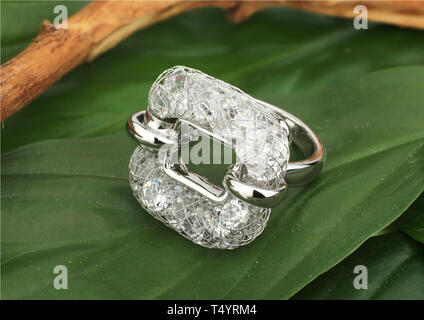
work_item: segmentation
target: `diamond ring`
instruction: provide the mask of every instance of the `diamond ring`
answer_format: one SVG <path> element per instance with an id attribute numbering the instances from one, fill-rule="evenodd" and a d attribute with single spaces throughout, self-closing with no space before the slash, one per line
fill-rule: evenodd
<path id="1" fill-rule="evenodd" d="M 139 144 L 131 158 L 129 166 L 129 179 L 134 195 L 143 208 L 154 217 L 195 243 L 208 248 L 233 249 L 251 242 L 264 230 L 272 208 L 282 201 L 288 187 L 305 185 L 317 177 L 321 170 L 325 156 L 323 146 L 314 132 L 304 123 L 290 113 L 248 95 L 236 87 L 191 68 L 177 66 L 162 72 L 149 91 L 147 110 L 135 113 L 127 120 L 127 131 Z M 302 154 L 305 159 L 289 162 L 290 148 L 293 144 Z M 206 177 L 190 167 L 190 161 L 196 164 L 200 163 L 209 170 L 210 177 Z M 211 168 L 223 162 L 225 173 L 221 176 Z M 213 142 L 213 162 L 211 156 L 209 140 Z M 222 148 L 227 158 L 222 161 Z"/>

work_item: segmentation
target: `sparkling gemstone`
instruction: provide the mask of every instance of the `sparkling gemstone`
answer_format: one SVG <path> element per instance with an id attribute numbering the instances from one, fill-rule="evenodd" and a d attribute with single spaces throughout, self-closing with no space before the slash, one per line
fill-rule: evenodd
<path id="1" fill-rule="evenodd" d="M 144 182 L 143 187 L 143 197 L 145 205 L 149 208 L 159 212 L 166 208 L 170 205 L 169 201 L 171 196 L 167 192 L 163 187 L 163 182 L 159 179 L 154 179 L 152 180 L 148 180 Z"/>
<path id="2" fill-rule="evenodd" d="M 241 201 L 237 199 L 233 199 L 225 204 L 222 209 L 219 216 L 219 225 L 221 229 L 221 232 L 226 232 L 226 233 L 239 229 L 248 222 L 249 218 L 249 208 Z"/>

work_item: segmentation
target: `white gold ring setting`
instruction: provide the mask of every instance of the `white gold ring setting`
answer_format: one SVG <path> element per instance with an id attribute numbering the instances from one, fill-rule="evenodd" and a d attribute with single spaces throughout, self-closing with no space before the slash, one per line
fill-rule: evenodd
<path id="1" fill-rule="evenodd" d="M 148 213 L 196 244 L 209 248 L 234 249 L 251 242 L 263 232 L 273 208 L 282 201 L 288 188 L 307 184 L 318 176 L 324 163 L 324 148 L 317 136 L 306 124 L 288 112 L 248 95 L 236 87 L 191 68 L 177 66 L 163 72 L 152 86 L 149 93 L 147 110 L 137 112 L 127 120 L 127 131 L 139 144 L 131 158 L 129 166 L 130 185 L 137 200 Z M 193 153 L 197 161 L 208 167 L 212 161 L 223 162 L 225 171 L 222 177 L 218 176 L 219 184 L 192 170 L 187 163 Z M 293 144 L 304 156 L 303 160 L 290 162 L 290 148 Z M 229 162 L 222 161 L 221 146 L 234 155 Z M 213 155 L 209 154 L 211 149 L 207 139 L 213 142 Z M 190 151 L 194 141 L 198 144 Z"/>

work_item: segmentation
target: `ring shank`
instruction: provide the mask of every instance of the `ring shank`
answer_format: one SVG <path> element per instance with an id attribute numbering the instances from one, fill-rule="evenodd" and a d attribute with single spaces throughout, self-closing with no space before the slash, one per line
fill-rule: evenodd
<path id="1" fill-rule="evenodd" d="M 306 158 L 299 161 L 289 162 L 287 167 L 287 171 L 285 175 L 285 180 L 288 186 L 302 186 L 314 180 L 319 174 L 322 168 L 325 158 L 325 151 L 323 145 L 315 133 L 301 120 L 290 113 L 275 106 L 259 100 L 257 101 L 281 116 L 285 121 L 289 127 L 290 131 L 290 136 L 292 143 L 296 145 L 305 157 Z"/>

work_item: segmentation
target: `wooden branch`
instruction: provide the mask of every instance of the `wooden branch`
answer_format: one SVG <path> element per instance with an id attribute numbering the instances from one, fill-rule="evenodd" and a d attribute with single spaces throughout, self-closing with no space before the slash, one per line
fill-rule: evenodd
<path id="1" fill-rule="evenodd" d="M 47 21 L 42 22 L 40 33 L 27 48 L 18 55 L 1 66 L 1 117 L 2 121 L 21 109 L 68 72 L 85 61 L 91 61 L 99 55 L 111 48 L 137 30 L 145 28 L 157 22 L 188 10 L 200 7 L 213 6 L 226 10 L 230 21 L 237 23 L 245 20 L 258 10 L 265 7 L 276 6 L 286 6 L 298 8 L 318 13 L 351 18 L 355 16 L 352 9 L 358 4 L 367 4 L 369 20 L 395 24 L 403 26 L 424 29 L 424 2 L 414 1 L 350 1 L 338 0 L 316 1 L 218 1 L 194 1 L 174 0 L 170 1 L 97 1 L 88 5 L 68 19 L 68 29 L 55 29 L 53 25 Z"/>
<path id="2" fill-rule="evenodd" d="M 424 1 L 410 0 L 366 0 L 362 1 L 350 0 L 288 0 L 284 1 L 245 1 L 240 4 L 234 12 L 231 20 L 234 22 L 240 22 L 247 19 L 251 15 L 262 8 L 274 6 L 286 6 L 326 15 L 350 18 L 355 18 L 356 16 L 353 9 L 358 5 L 366 5 L 368 10 L 368 17 L 369 21 L 379 22 L 413 28 L 424 29 Z"/>

